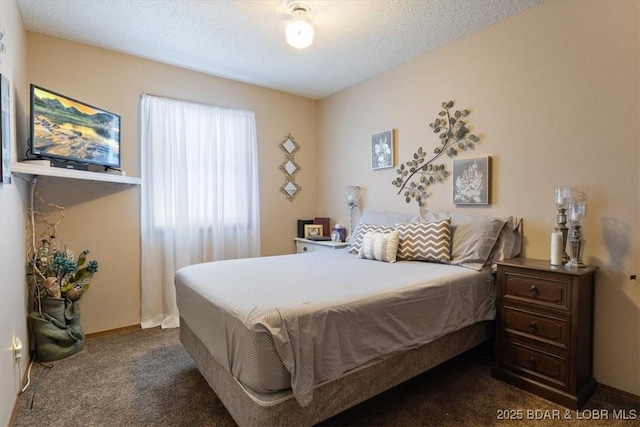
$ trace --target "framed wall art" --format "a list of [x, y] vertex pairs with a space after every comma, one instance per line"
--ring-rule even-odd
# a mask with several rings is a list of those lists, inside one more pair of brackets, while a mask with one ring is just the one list
[[394, 131], [392, 129], [373, 134], [371, 137], [371, 166], [373, 170], [377, 169], [392, 168], [394, 165]]
[[280, 187], [280, 191], [284, 194], [291, 203], [293, 201], [297, 193], [301, 191], [301, 186], [296, 184], [294, 176], [301, 168], [294, 160], [294, 153], [298, 151], [301, 148], [290, 133], [285, 138], [279, 145], [285, 154], [285, 160], [279, 167], [285, 176], [284, 184]]
[[488, 155], [487, 157], [459, 160], [453, 160], [453, 202], [457, 205], [485, 205], [490, 204], [491, 164], [491, 159]]
[[0, 183], [4, 184], [11, 183], [11, 173], [10, 169], [11, 163], [11, 149], [10, 126], [10, 86], [8, 80], [5, 75], [0, 75]]

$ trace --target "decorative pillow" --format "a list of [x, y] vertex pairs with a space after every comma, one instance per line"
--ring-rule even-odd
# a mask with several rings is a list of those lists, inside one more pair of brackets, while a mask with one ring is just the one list
[[412, 219], [424, 221], [432, 221], [446, 217], [451, 217], [451, 258], [449, 263], [466, 267], [479, 271], [486, 265], [490, 263], [489, 259], [499, 237], [507, 222], [511, 221], [513, 217], [492, 217], [479, 215], [451, 213], [442, 212], [438, 213], [427, 211]]
[[403, 260], [446, 262], [450, 260], [451, 238], [450, 223], [450, 219], [448, 218], [443, 220], [435, 222], [418, 222], [403, 224], [397, 224], [396, 228], [399, 232], [400, 242], [397, 258]]
[[367, 210], [362, 215], [353, 229], [349, 238], [349, 245], [353, 245], [358, 229], [361, 224], [368, 224], [392, 227], [397, 223], [405, 223], [410, 222], [412, 215], [385, 211], [371, 211]]
[[396, 262], [396, 257], [399, 240], [399, 235], [398, 231], [393, 231], [389, 233], [370, 231], [365, 234], [363, 238], [361, 247], [358, 256], [360, 258], [370, 259], [392, 263]]
[[382, 232], [390, 232], [394, 231], [394, 227], [383, 226], [371, 224], [359, 224], [355, 237], [353, 238], [353, 242], [349, 247], [349, 252], [355, 254], [359, 254], [363, 239], [366, 234], [371, 231]]

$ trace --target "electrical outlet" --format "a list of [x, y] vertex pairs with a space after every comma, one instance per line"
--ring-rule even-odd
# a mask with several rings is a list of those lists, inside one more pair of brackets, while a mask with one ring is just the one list
[[15, 336], [12, 348], [13, 350], [14, 359], [14, 363], [19, 362], [22, 357], [22, 349], [23, 347], [21, 342], [19, 338]]

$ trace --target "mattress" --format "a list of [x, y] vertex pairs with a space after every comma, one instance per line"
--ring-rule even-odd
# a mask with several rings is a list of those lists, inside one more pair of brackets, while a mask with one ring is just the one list
[[176, 272], [176, 296], [181, 316], [218, 363], [227, 369], [240, 384], [258, 394], [265, 394], [291, 389], [301, 407], [312, 401], [314, 386], [337, 378], [353, 369], [430, 342], [448, 333], [481, 321], [494, 319], [494, 278], [489, 271], [476, 271], [462, 267], [441, 264], [403, 261], [392, 264], [361, 259], [343, 250], [291, 255], [212, 262], [185, 267]]

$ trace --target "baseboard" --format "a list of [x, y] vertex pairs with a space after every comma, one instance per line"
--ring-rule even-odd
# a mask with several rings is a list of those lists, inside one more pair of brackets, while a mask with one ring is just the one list
[[85, 334], [85, 338], [90, 339], [98, 337], [116, 334], [126, 332], [137, 330], [142, 328], [139, 324], [109, 330]]
[[618, 397], [632, 401], [636, 404], [640, 404], [640, 396], [618, 389], [601, 383], [597, 383], [597, 388], [608, 392], [618, 396]]

